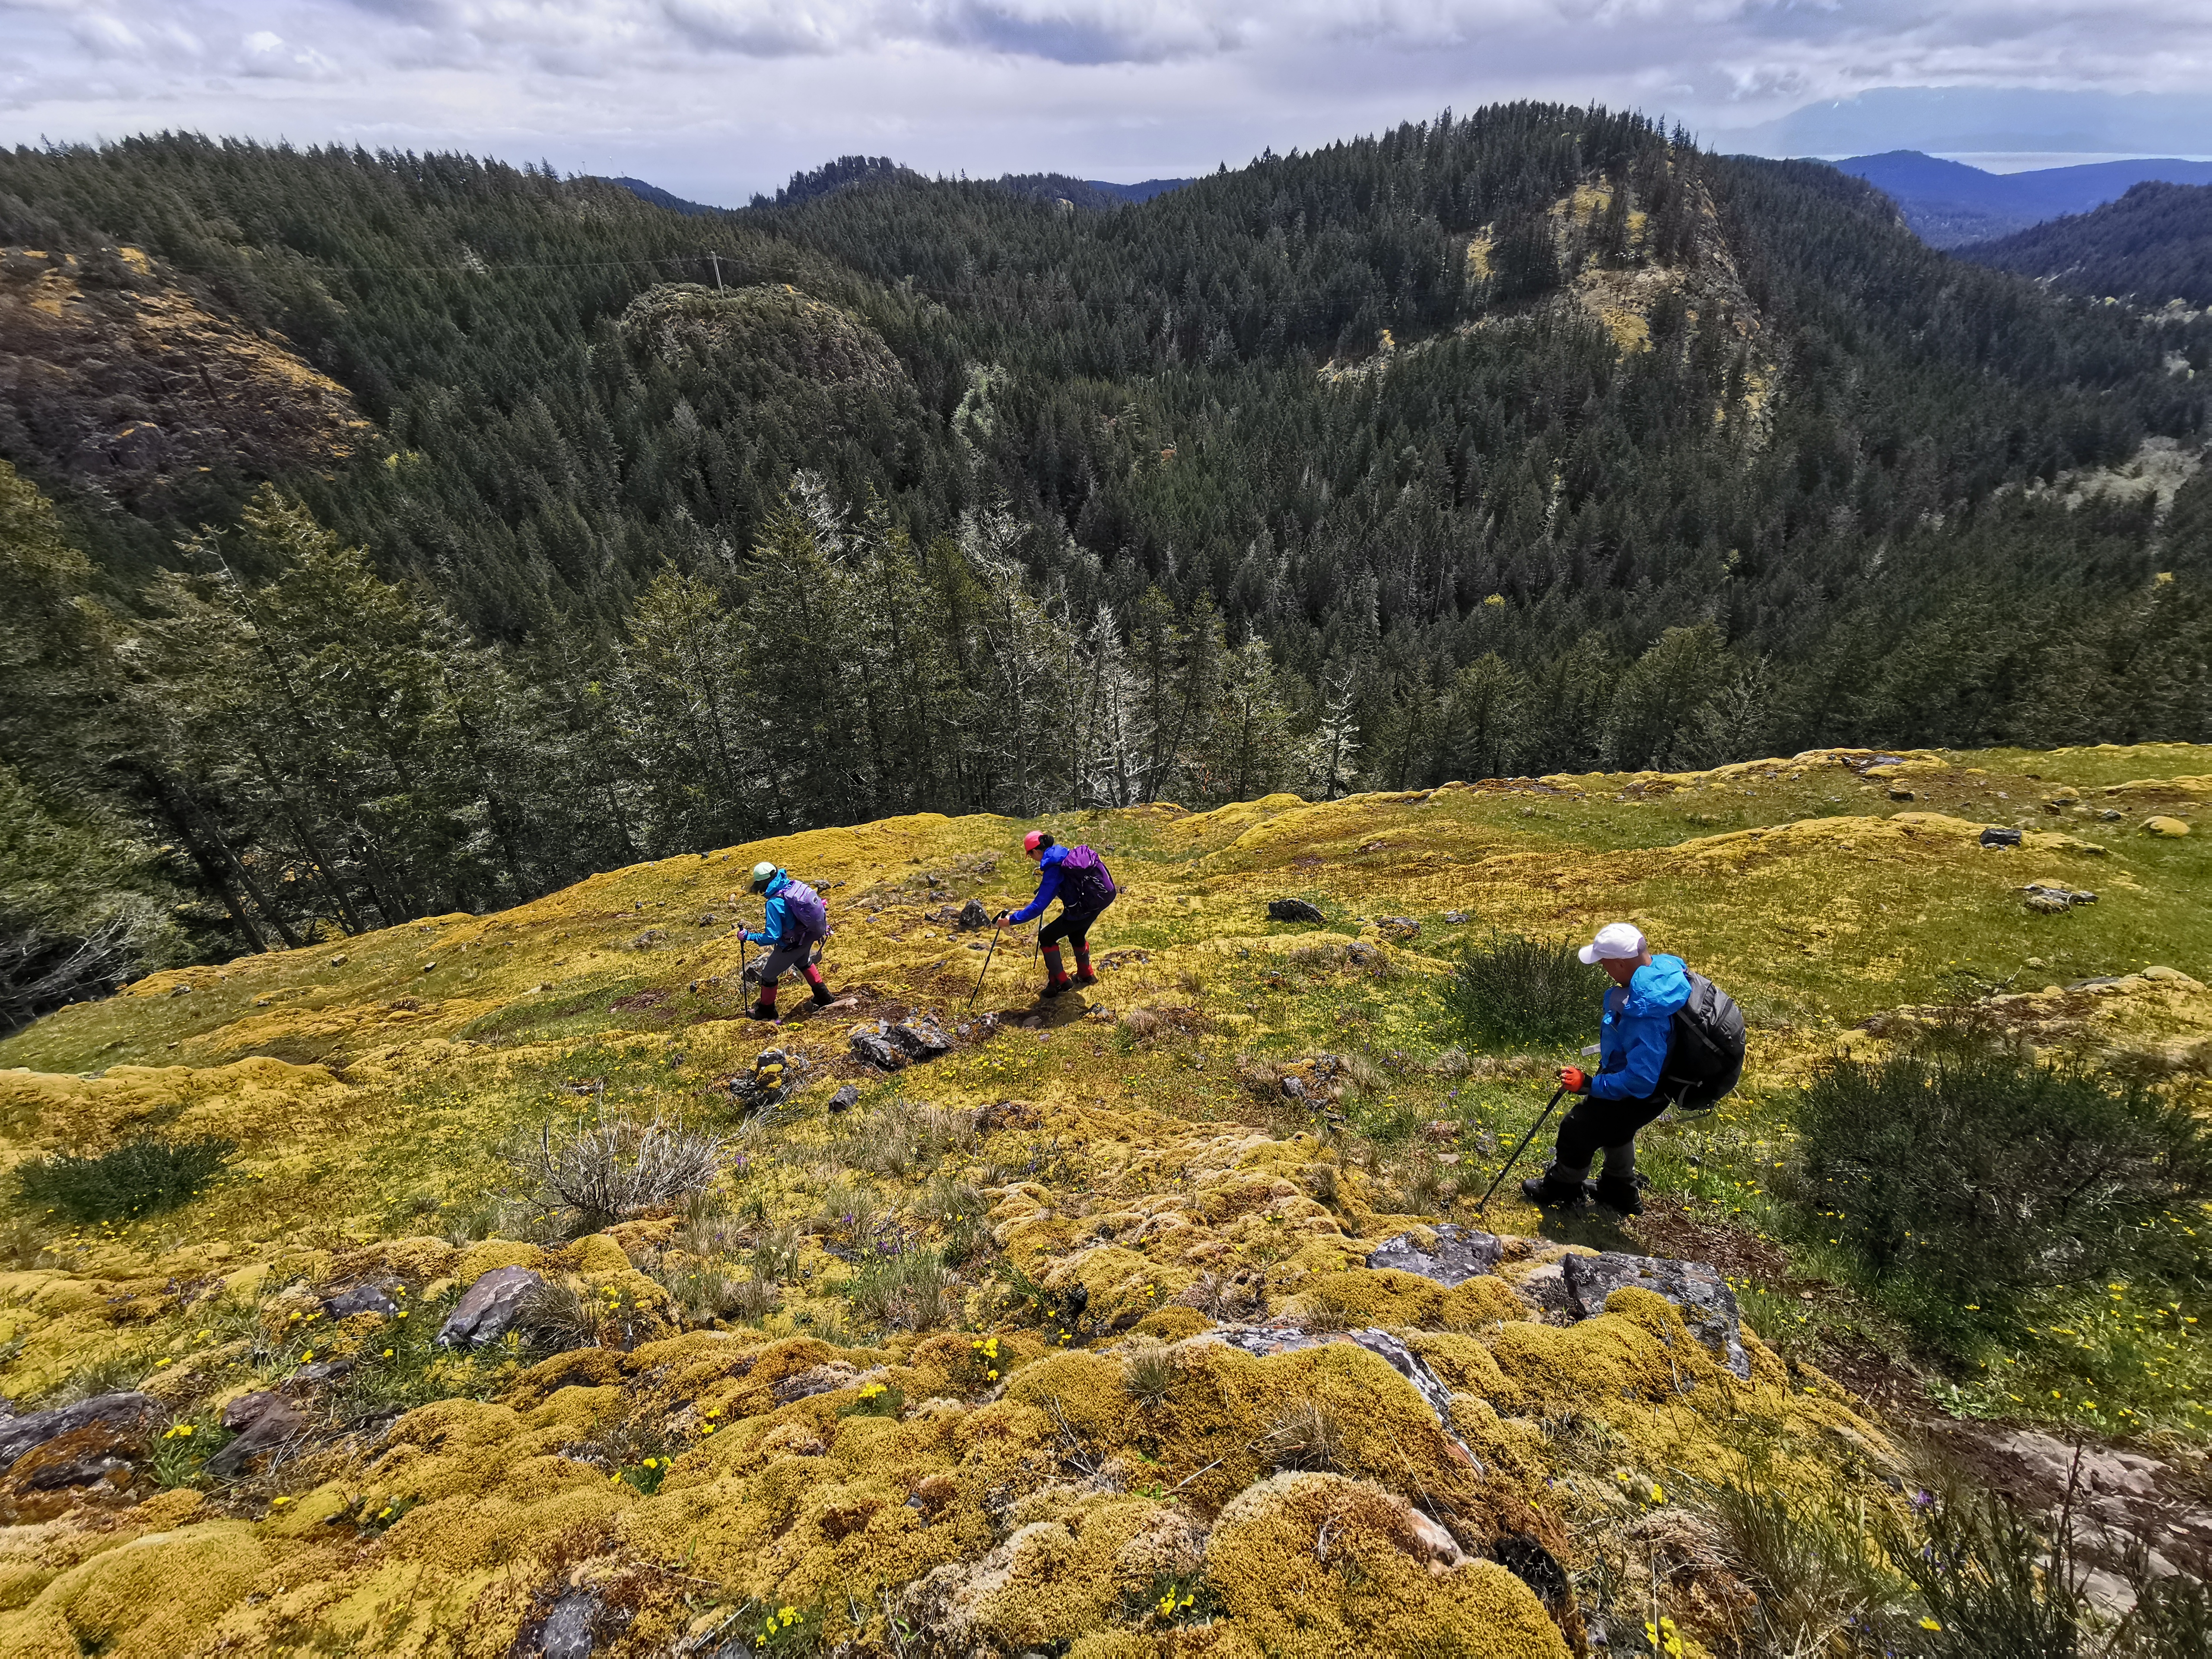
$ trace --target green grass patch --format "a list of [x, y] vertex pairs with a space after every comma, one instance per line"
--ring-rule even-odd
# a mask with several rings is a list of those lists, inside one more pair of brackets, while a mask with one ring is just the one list
[[15, 1170], [16, 1194], [26, 1206], [55, 1212], [79, 1224], [126, 1220], [180, 1206], [198, 1196], [235, 1151], [235, 1143], [220, 1137], [199, 1137], [174, 1142], [143, 1136], [97, 1156], [60, 1154], [27, 1160]]

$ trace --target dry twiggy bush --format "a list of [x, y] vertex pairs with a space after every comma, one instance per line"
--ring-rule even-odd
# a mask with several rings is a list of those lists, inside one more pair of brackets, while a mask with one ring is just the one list
[[720, 1137], [656, 1117], [647, 1123], [628, 1117], [605, 1118], [558, 1139], [550, 1122], [543, 1127], [537, 1145], [526, 1146], [512, 1161], [536, 1189], [536, 1201], [544, 1211], [574, 1216], [575, 1231], [586, 1233], [708, 1188], [720, 1170], [723, 1146]]

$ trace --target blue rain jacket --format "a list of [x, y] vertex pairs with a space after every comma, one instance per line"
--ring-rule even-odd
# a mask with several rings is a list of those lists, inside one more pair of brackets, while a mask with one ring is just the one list
[[748, 932], [743, 935], [747, 943], [763, 945], [781, 945], [791, 927], [781, 894], [789, 879], [787, 872], [780, 871], [765, 889], [766, 899], [763, 929], [758, 932]]
[[1628, 987], [1609, 987], [1605, 998], [1600, 1041], [1600, 1062], [1588, 1091], [1592, 1097], [1619, 1100], [1644, 1099], [1656, 1093], [1670, 1043], [1672, 1015], [1686, 1003], [1692, 990], [1685, 963], [1675, 956], [1660, 954], [1634, 973]]
[[1040, 860], [1041, 880], [1036, 896], [1027, 906], [1010, 917], [1010, 923], [1019, 924], [1032, 920], [1042, 913], [1057, 896], [1061, 878], [1060, 866], [1069, 849], [1063, 846], [1056, 844], [1044, 851]]

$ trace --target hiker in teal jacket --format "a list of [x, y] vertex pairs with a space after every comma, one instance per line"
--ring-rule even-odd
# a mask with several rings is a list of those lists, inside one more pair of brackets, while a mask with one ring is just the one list
[[753, 1018], [769, 1020], [777, 1018], [777, 984], [781, 975], [796, 965], [811, 989], [813, 1002], [819, 1006], [831, 1001], [820, 966], [811, 958], [813, 944], [826, 937], [826, 908], [812, 887], [791, 877], [788, 872], [763, 860], [752, 871], [751, 890], [766, 896], [763, 928], [741, 934], [745, 942], [770, 948], [770, 953], [759, 965], [759, 1000], [750, 1012]]
[[[1626, 1215], [1640, 1213], [1642, 1206], [1635, 1175], [1634, 1136], [1672, 1103], [1659, 1089], [1672, 1038], [1673, 1016], [1688, 1002], [1692, 988], [1686, 965], [1679, 957], [1651, 954], [1640, 930], [1627, 923], [1609, 924], [1579, 953], [1582, 962], [1602, 967], [1614, 983], [1605, 994], [1595, 1073], [1569, 1066], [1559, 1073], [1564, 1089], [1583, 1097], [1560, 1123], [1554, 1161], [1544, 1175], [1522, 1182], [1523, 1194], [1539, 1205], [1573, 1206], [1592, 1197]], [[1601, 1147], [1606, 1154], [1602, 1176], [1584, 1188], [1594, 1155]]]

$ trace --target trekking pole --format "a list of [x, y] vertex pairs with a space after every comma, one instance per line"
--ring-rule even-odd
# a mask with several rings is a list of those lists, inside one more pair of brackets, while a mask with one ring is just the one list
[[1565, 1092], [1565, 1085], [1563, 1082], [1553, 1094], [1538, 1119], [1516, 1147], [1475, 1207], [1476, 1213], [1480, 1215], [1496, 1190]]
[[973, 1004], [980, 992], [994, 953], [998, 938], [1003, 930], [994, 922], [993, 937], [975, 985], [966, 1006], [968, 1010], [972, 1010]]

